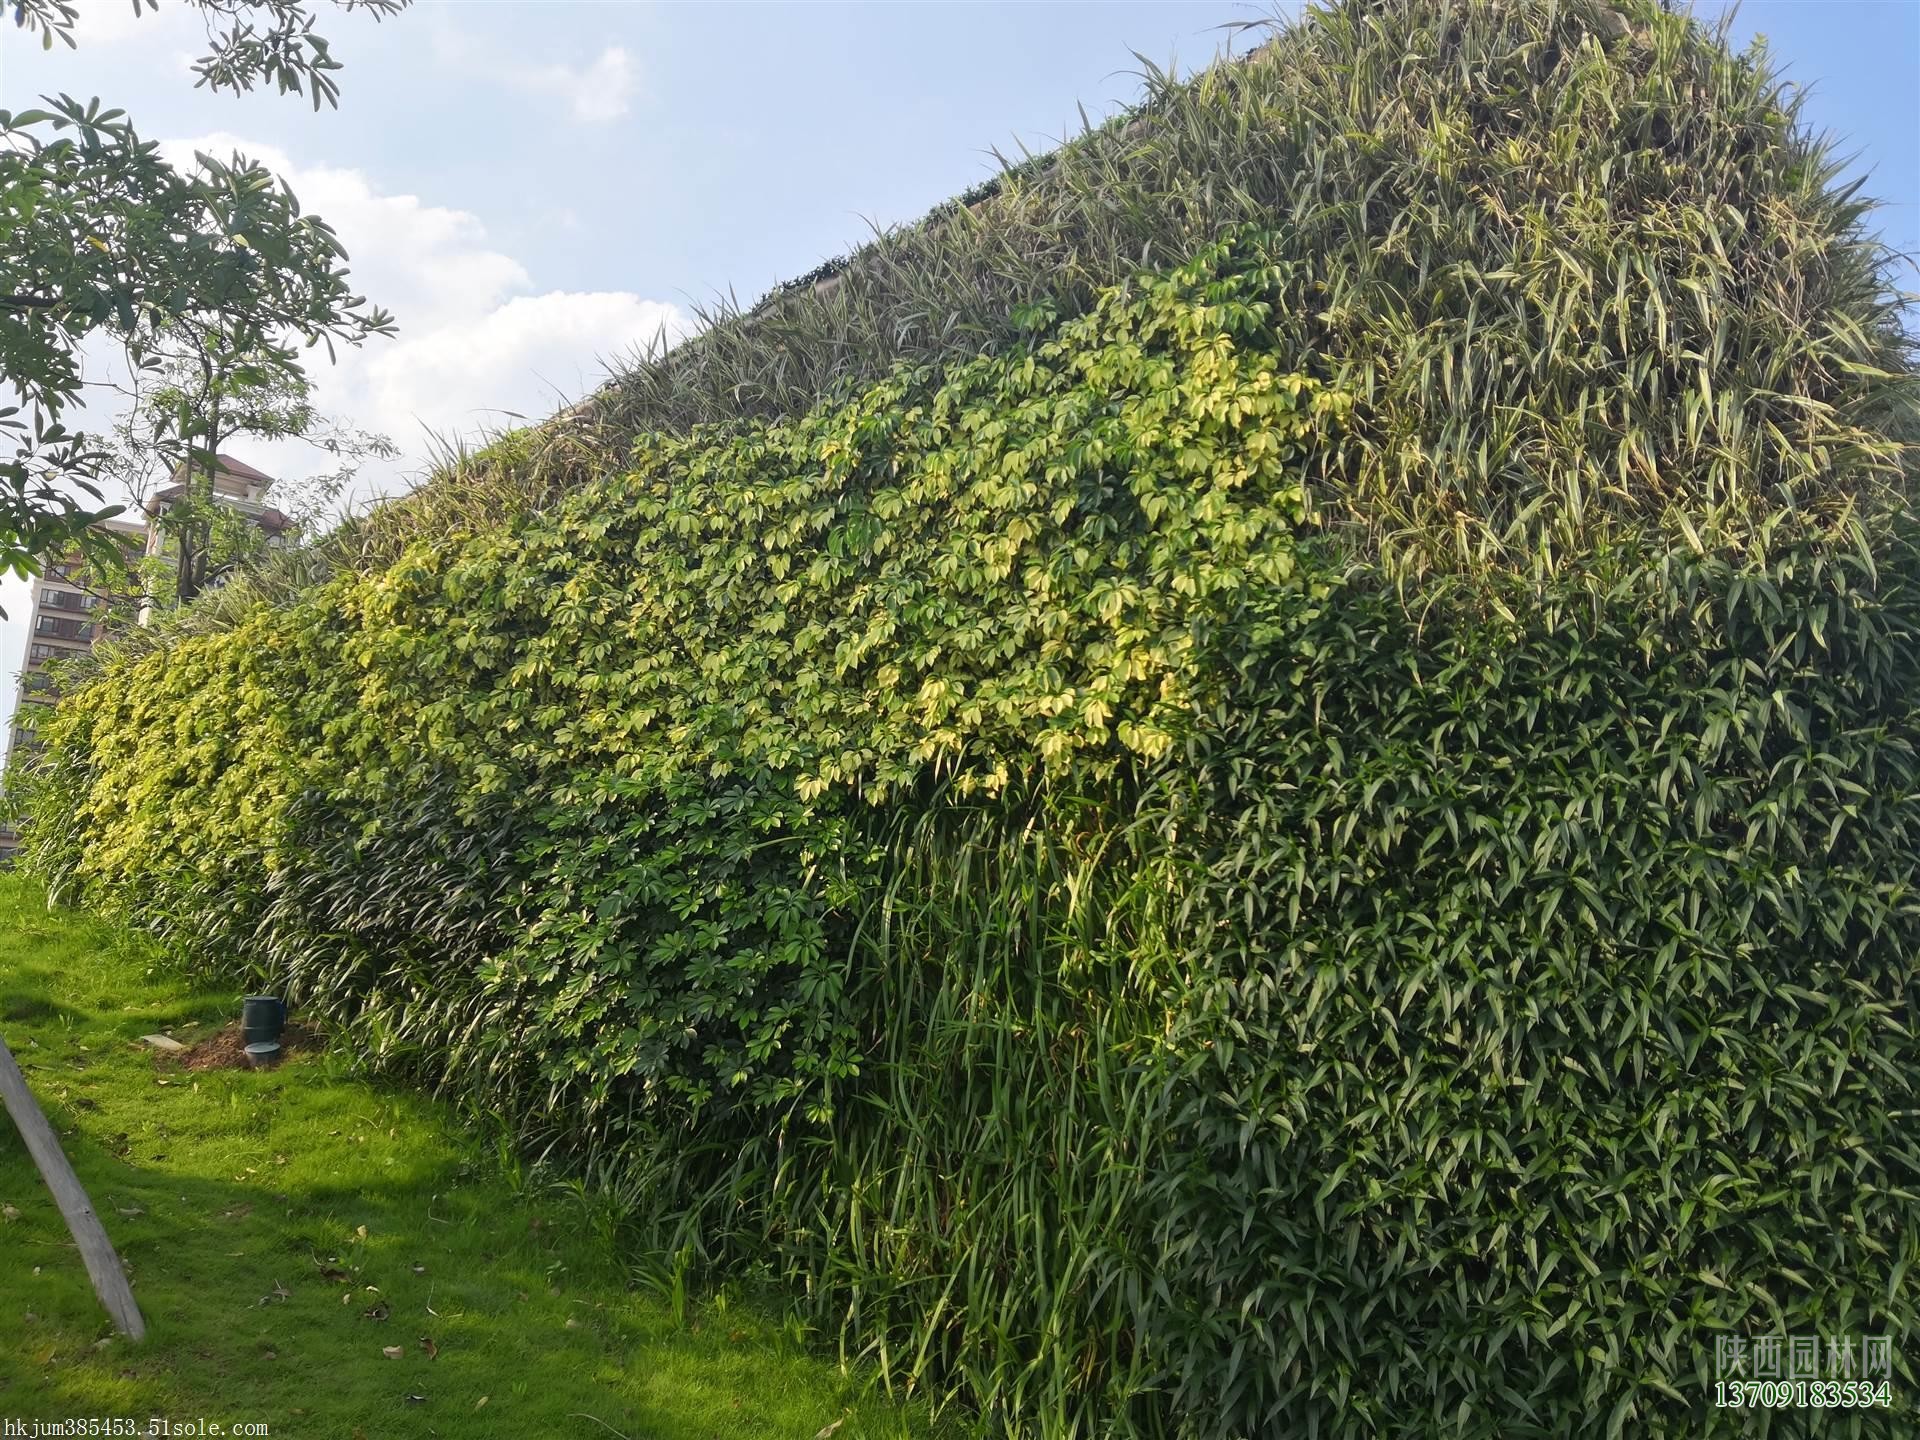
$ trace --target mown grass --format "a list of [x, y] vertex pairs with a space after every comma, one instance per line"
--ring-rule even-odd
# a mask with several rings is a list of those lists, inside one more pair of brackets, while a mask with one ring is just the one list
[[138, 1346], [113, 1337], [54, 1204], [10, 1123], [0, 1125], [0, 1254], [0, 1417], [45, 1421], [81, 1417], [268, 1422], [275, 1437], [514, 1437], [616, 1433], [632, 1437], [809, 1437], [836, 1423], [836, 1437], [924, 1435], [924, 1418], [886, 1402], [735, 1291], [695, 1300], [633, 1288], [609, 1241], [610, 1225], [560, 1192], [531, 1189], [444, 1105], [357, 1079], [337, 1055], [296, 1056], [272, 1073], [179, 1070], [137, 1043], [138, 1036], [167, 1028], [184, 1040], [210, 1033], [238, 1011], [234, 996], [188, 990], [137, 940], [71, 913], [50, 913], [29, 883], [0, 875], [0, 1025], [130, 1270], [151, 1334]]

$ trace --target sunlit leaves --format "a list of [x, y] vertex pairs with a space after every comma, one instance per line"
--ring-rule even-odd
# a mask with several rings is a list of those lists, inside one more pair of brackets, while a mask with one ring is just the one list
[[[848, 904], [874, 882], [849, 834], [854, 816], [942, 779], [959, 795], [995, 792], [1042, 769], [1096, 774], [1167, 755], [1218, 687], [1206, 642], [1240, 607], [1296, 585], [1294, 551], [1307, 511], [1296, 465], [1338, 431], [1344, 397], [1288, 370], [1248, 319], [1264, 312], [1263, 236], [1226, 240], [1180, 271], [1145, 277], [1027, 345], [938, 373], [912, 370], [796, 422], [638, 445], [631, 468], [539, 515], [446, 547], [417, 547], [383, 574], [339, 581], [285, 612], [262, 606], [241, 624], [114, 667], [66, 709], [65, 746], [94, 776], [68, 822], [114, 836], [84, 850], [76, 878], [93, 888], [140, 869], [139, 892], [271, 894], [264, 911], [234, 910], [302, 989], [348, 1008], [380, 1005], [310, 949], [315, 924], [399, 982], [395, 951], [440, 969], [485, 943], [487, 988], [472, 1000], [515, 1010], [520, 1044], [500, 1055], [486, 1036], [455, 1042], [459, 1061], [511, 1069], [585, 1116], [636, 1103], [774, 1105], [853, 1072], [861, 1043], [836, 1003]], [[506, 827], [511, 845], [476, 853], [473, 836]], [[422, 1012], [411, 1001], [395, 1035], [418, 1035]], [[415, 886], [459, 885], [436, 906]]]
[[[1410, 1], [1318, 13], [1255, 61], [1154, 89], [1149, 112], [1010, 182], [955, 242], [891, 238], [839, 281], [632, 377], [607, 398], [648, 434], [578, 417], [509, 439], [411, 513], [426, 539], [361, 552], [366, 572], [110, 671], [52, 718], [31, 862], [63, 885], [168, 931], [220, 976], [270, 976], [384, 1064], [463, 1092], [633, 1202], [636, 1254], [768, 1275], [896, 1385], [964, 1396], [992, 1427], [1032, 1435], [1505, 1437], [1740, 1432], [1751, 1417], [1706, 1406], [1715, 1334], [1913, 1332], [1915, 1046], [1911, 978], [1920, 894], [1919, 563], [1894, 472], [1911, 456], [1911, 389], [1876, 252], [1784, 118], [1773, 83], [1675, 13]], [[1195, 263], [1135, 274], [1143, 250]]]

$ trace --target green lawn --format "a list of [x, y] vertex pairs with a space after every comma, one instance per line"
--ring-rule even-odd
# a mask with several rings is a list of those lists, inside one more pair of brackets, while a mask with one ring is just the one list
[[50, 913], [29, 884], [0, 875], [0, 1025], [130, 1270], [151, 1333], [138, 1347], [112, 1335], [57, 1211], [13, 1128], [0, 1111], [0, 1418], [50, 1420], [82, 1417], [267, 1422], [274, 1437], [529, 1437], [620, 1434], [630, 1437], [812, 1437], [838, 1422], [834, 1440], [928, 1433], [923, 1415], [887, 1402], [749, 1304], [722, 1294], [680, 1309], [654, 1290], [634, 1288], [588, 1205], [515, 1186], [494, 1150], [464, 1134], [447, 1106], [355, 1078], [335, 1055], [296, 1056], [274, 1072], [169, 1070], [135, 1038], [167, 1027], [189, 1040], [237, 1014], [236, 996], [195, 992], [170, 975], [139, 942], [71, 914]]

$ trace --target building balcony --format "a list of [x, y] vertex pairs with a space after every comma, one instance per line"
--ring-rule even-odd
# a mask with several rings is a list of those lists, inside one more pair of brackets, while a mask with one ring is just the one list
[[96, 594], [74, 590], [43, 587], [39, 595], [39, 604], [44, 609], [71, 612], [87, 612], [108, 602]]
[[98, 633], [96, 626], [86, 619], [43, 614], [36, 617], [33, 634], [38, 638], [87, 643], [89, 646]]

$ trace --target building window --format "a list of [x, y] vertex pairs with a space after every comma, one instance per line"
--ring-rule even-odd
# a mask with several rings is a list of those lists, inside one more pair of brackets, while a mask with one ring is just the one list
[[62, 617], [51, 615], [42, 615], [36, 618], [36, 633], [43, 636], [83, 642], [90, 639], [92, 627], [83, 619]]

